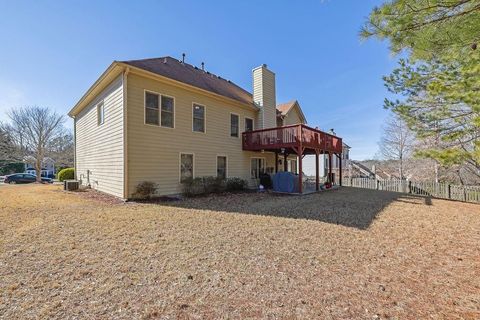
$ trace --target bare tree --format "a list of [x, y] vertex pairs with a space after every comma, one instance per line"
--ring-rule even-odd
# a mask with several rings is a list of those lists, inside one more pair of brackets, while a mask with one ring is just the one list
[[408, 127], [405, 122], [396, 115], [392, 115], [387, 120], [383, 129], [383, 133], [379, 145], [381, 155], [388, 160], [396, 160], [398, 163], [398, 170], [400, 178], [404, 179], [404, 171], [405, 160], [412, 154], [412, 150], [415, 142], [415, 137], [412, 131]]
[[74, 141], [72, 132], [66, 130], [63, 134], [53, 139], [49, 145], [48, 150], [48, 156], [55, 160], [56, 166], [58, 168], [69, 167], [73, 167], [74, 161]]
[[56, 139], [64, 133], [63, 121], [65, 120], [63, 115], [60, 115], [48, 108], [33, 106], [17, 108], [12, 109], [7, 113], [11, 121], [10, 128], [10, 133], [19, 147], [30, 153], [35, 159], [35, 167], [37, 174], [37, 181], [41, 181], [42, 162], [47, 153], [47, 149], [54, 139]]
[[11, 155], [11, 149], [12, 143], [10, 138], [7, 133], [7, 132], [4, 128], [4, 127], [0, 122], [0, 161], [5, 161], [9, 159]]

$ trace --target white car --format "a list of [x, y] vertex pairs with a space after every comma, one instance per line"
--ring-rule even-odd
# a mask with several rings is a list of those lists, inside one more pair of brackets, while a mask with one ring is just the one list
[[3, 183], [5, 179], [5, 176], [0, 176], [0, 183]]

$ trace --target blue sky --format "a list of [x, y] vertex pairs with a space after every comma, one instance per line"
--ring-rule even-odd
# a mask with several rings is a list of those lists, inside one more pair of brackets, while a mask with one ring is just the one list
[[332, 128], [352, 147], [351, 154], [354, 159], [372, 158], [376, 152], [382, 124], [388, 113], [381, 107], [386, 93], [381, 77], [394, 69], [396, 58], [390, 55], [387, 44], [373, 39], [363, 43], [358, 36], [359, 29], [373, 7], [382, 3], [374, 0], [286, 1], [36, 1], [0, 1], [0, 120], [6, 120], [5, 110], [24, 105], [47, 106], [65, 114], [113, 60], [127, 60], [169, 55], [180, 58], [184, 51], [187, 55], [186, 61], [197, 66], [204, 60], [208, 70], [231, 80], [251, 92], [251, 69], [265, 62], [276, 74], [278, 103], [298, 99], [310, 125], [326, 130]]

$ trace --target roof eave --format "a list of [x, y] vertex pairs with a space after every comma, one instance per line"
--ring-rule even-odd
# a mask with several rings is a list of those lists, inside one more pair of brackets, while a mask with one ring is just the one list
[[75, 105], [68, 113], [68, 117], [69, 116], [73, 118], [81, 112], [84, 108], [90, 101], [89, 97], [90, 98], [95, 89], [102, 85], [103, 81], [114, 71], [119, 69], [119, 65], [118, 61], [114, 61], [100, 76], [94, 83], [80, 99]]

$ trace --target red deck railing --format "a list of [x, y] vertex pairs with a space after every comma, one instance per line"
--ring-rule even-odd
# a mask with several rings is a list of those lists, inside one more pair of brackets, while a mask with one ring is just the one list
[[300, 147], [313, 150], [319, 150], [323, 152], [342, 153], [342, 139], [338, 137], [310, 127], [302, 124], [293, 125], [257, 130], [242, 133], [243, 143], [243, 150], [257, 151], [260, 150], [271, 150], [285, 148], [290, 148], [294, 149]]

